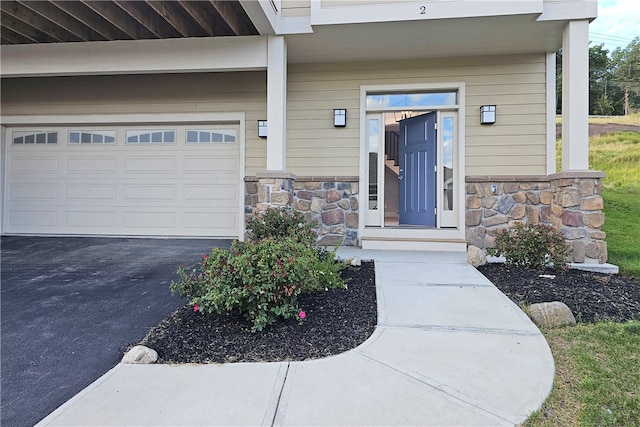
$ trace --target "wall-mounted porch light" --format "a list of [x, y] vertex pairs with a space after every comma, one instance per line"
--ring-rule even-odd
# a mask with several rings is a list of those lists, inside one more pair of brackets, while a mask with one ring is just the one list
[[484, 105], [480, 107], [480, 124], [494, 124], [496, 121], [496, 105]]
[[334, 109], [334, 127], [345, 127], [346, 125], [346, 118], [347, 110], [345, 109]]
[[267, 136], [267, 120], [258, 120], [258, 137], [262, 138], [266, 138]]

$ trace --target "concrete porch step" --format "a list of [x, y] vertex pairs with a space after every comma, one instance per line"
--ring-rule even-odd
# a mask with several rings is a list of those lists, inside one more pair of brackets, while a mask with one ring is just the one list
[[407, 237], [392, 237], [370, 236], [363, 236], [361, 239], [361, 245], [363, 250], [401, 250], [405, 251], [409, 250], [428, 251], [461, 252], [466, 252], [466, 243], [465, 239], [445, 238]]

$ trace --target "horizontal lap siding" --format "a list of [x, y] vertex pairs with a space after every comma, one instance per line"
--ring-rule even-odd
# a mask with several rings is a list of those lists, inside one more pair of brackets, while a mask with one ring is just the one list
[[[545, 83], [546, 63], [544, 54], [489, 57], [435, 59], [407, 61], [317, 64], [293, 64], [289, 66], [288, 100], [287, 169], [298, 175], [357, 175], [359, 164], [359, 98], [361, 85], [387, 85], [425, 83], [466, 82], [466, 175], [523, 174], [544, 174], [546, 169], [546, 104]], [[479, 125], [479, 108], [485, 104], [497, 105], [497, 123], [490, 126]], [[347, 108], [347, 128], [333, 128], [333, 108]]]
[[[359, 81], [357, 74], [327, 71], [315, 72], [313, 65], [304, 66], [290, 65], [288, 73], [287, 120], [287, 170], [300, 176], [357, 176], [359, 172]], [[334, 108], [347, 108], [347, 126], [343, 128], [334, 128], [333, 123], [333, 112]]]
[[[288, 87], [287, 170], [293, 173], [306, 176], [354, 176], [359, 174], [360, 85], [466, 82], [466, 174], [471, 175], [520, 174], [545, 174], [545, 153], [546, 135], [545, 55], [535, 55], [325, 64], [289, 64]], [[29, 114], [64, 114], [246, 112], [246, 176], [266, 169], [266, 145], [264, 140], [257, 137], [257, 120], [266, 118], [266, 76], [264, 72], [128, 76], [97, 76], [15, 79], [7, 79], [2, 82], [2, 115]], [[479, 107], [485, 104], [497, 104], [497, 124], [489, 126], [479, 126]], [[346, 128], [333, 128], [333, 108], [348, 109]]]
[[266, 168], [266, 143], [257, 136], [257, 120], [266, 118], [266, 72], [238, 72], [233, 73], [218, 73], [154, 75], [93, 76], [14, 79], [5, 79], [2, 83], [2, 114], [9, 115], [101, 114], [195, 113], [210, 112], [246, 112], [246, 175], [252, 175]]
[[282, 0], [281, 4], [283, 17], [305, 17], [310, 15], [310, 8], [311, 0]]

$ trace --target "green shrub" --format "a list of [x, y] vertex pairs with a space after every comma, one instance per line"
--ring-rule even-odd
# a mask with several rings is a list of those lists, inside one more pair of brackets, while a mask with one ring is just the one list
[[513, 229], [504, 229], [499, 231], [495, 239], [495, 248], [489, 250], [489, 254], [506, 257], [506, 263], [522, 266], [533, 269], [542, 269], [550, 264], [555, 268], [562, 268], [566, 266], [566, 260], [570, 250], [561, 233], [553, 227], [540, 224], [531, 226], [518, 223]]
[[280, 319], [303, 318], [297, 298], [300, 294], [323, 291], [332, 288], [342, 288], [346, 286], [340, 274], [343, 264], [335, 262], [335, 252], [328, 252], [318, 247], [315, 234], [299, 212], [269, 210], [263, 217], [253, 218], [250, 222], [251, 239], [243, 243], [234, 240], [229, 251], [216, 248], [203, 258], [200, 267], [188, 271], [183, 268], [178, 269], [179, 280], [171, 283], [171, 290], [187, 298], [196, 311], [207, 313], [227, 314], [235, 312], [242, 314], [252, 323], [252, 331], [258, 331]]
[[289, 237], [304, 243], [315, 246], [317, 241], [317, 235], [313, 228], [318, 225], [314, 222], [307, 222], [302, 213], [289, 208], [278, 209], [271, 208], [266, 211], [255, 215], [247, 221], [247, 230], [248, 238], [254, 240], [259, 240], [267, 238], [284, 238]]

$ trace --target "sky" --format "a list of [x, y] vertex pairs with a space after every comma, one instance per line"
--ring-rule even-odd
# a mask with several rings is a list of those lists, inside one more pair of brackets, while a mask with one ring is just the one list
[[640, 36], [640, 0], [598, 0], [598, 17], [589, 25], [590, 40], [592, 45], [597, 44], [604, 44], [605, 49], [612, 51], [619, 47], [624, 48], [636, 37]]

